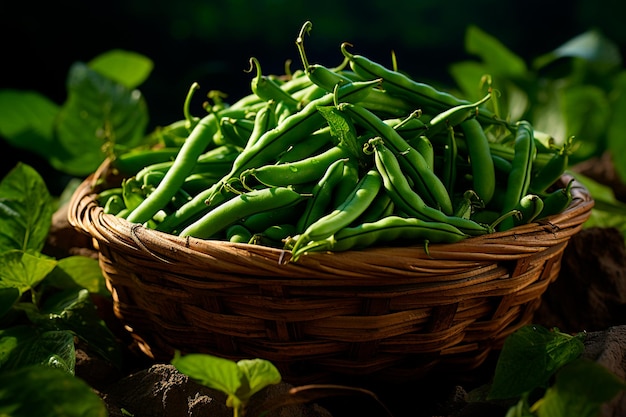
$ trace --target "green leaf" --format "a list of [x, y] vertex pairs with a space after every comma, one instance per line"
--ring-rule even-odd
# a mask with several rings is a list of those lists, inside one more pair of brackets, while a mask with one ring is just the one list
[[611, 154], [614, 167], [622, 182], [626, 184], [626, 140], [624, 140], [626, 133], [626, 118], [622, 115], [626, 114], [626, 71], [622, 71], [615, 77], [611, 94], [614, 99], [611, 103], [612, 115], [607, 131], [607, 147]]
[[578, 85], [563, 90], [561, 98], [561, 110], [564, 118], [566, 130], [566, 137], [576, 136], [578, 147], [570, 156], [571, 163], [588, 159], [600, 153], [606, 147], [601, 139], [605, 136], [612, 112], [611, 105], [604, 90], [592, 85]]
[[489, 73], [493, 75], [499, 75], [511, 77], [524, 77], [527, 73], [527, 68], [524, 60], [505, 47], [498, 39], [493, 36], [488, 34], [476, 26], [470, 25], [467, 30], [465, 40], [465, 48], [468, 53], [476, 55], [480, 57]]
[[597, 363], [589, 360], [579, 359], [565, 366], [556, 375], [556, 380], [554, 386], [550, 387], [537, 405], [537, 417], [595, 417], [599, 415], [601, 406], [615, 397], [618, 393], [626, 388], [626, 383]]
[[9, 287], [7, 288], [0, 288], [0, 319], [9, 311], [10, 311], [14, 304], [19, 300], [20, 296], [20, 292], [17, 288], [13, 287]]
[[235, 395], [241, 386], [244, 377], [242, 369], [234, 361], [206, 354], [189, 354], [181, 356], [178, 352], [172, 361], [172, 365], [176, 367], [180, 372], [186, 375], [190, 378], [207, 387], [216, 389], [230, 396]]
[[340, 111], [334, 106], [321, 106], [317, 108], [326, 120], [329, 126], [332, 137], [336, 139], [336, 144], [347, 149], [358, 159], [362, 153], [362, 148], [358, 145], [356, 129], [353, 123]]
[[112, 364], [121, 367], [121, 352], [117, 340], [105, 323], [99, 316], [96, 308], [91, 299], [89, 292], [85, 289], [68, 289], [56, 293], [48, 297], [38, 312], [27, 312], [31, 321], [42, 328], [53, 330], [68, 330], [88, 345], [90, 349]]
[[52, 158], [51, 163], [57, 169], [75, 176], [86, 175], [96, 170], [105, 157], [115, 151], [136, 147], [143, 139], [148, 120], [147, 107], [142, 94], [137, 90], [131, 90], [105, 77], [81, 63], [76, 63], [71, 68], [68, 81], [68, 97], [59, 114], [57, 128], [57, 136], [61, 147], [65, 153]]
[[551, 52], [538, 57], [534, 60], [533, 67], [538, 69], [544, 67], [561, 58], [577, 58], [602, 65], [611, 68], [619, 67], [621, 64], [621, 57], [618, 46], [596, 30], [590, 30], [571, 39]]
[[85, 288], [91, 293], [109, 296], [110, 294], [106, 286], [104, 276], [97, 260], [84, 256], [70, 256], [59, 260], [56, 267], [52, 272], [47, 279], [48, 284], [60, 289]]
[[144, 82], [149, 76], [154, 66], [152, 60], [140, 54], [133, 52], [117, 49], [115, 49], [99, 55], [93, 59], [88, 63], [89, 67], [106, 77], [124, 86], [129, 89], [135, 88]]
[[580, 356], [584, 349], [583, 343], [576, 337], [556, 331], [552, 331], [536, 325], [529, 325], [521, 328], [512, 334], [506, 339], [497, 363], [492, 387], [487, 399], [503, 399], [514, 398], [530, 392], [536, 388], [545, 388], [549, 379], [559, 368]]
[[247, 400], [256, 393], [267, 386], [273, 384], [278, 384], [282, 379], [280, 373], [276, 367], [269, 361], [256, 358], [258, 359], [239, 360], [236, 365], [242, 370], [243, 374], [247, 380], [248, 392], [246, 393], [238, 393], [239, 397]]
[[19, 290], [21, 294], [36, 287], [57, 265], [57, 261], [37, 254], [32, 254], [17, 250], [11, 250], [0, 255], [0, 288], [15, 288]]
[[80, 379], [58, 370], [39, 366], [33, 366], [0, 373], [0, 416], [21, 417], [44, 416], [51, 417], [104, 417], [108, 415], [105, 404], [89, 385]]
[[4, 371], [22, 368], [33, 365], [41, 365], [60, 369], [69, 374], [74, 374], [75, 362], [74, 337], [72, 333], [67, 331], [44, 331], [38, 328], [26, 326], [17, 326], [0, 331], [0, 370]]
[[41, 251], [45, 243], [51, 224], [52, 215], [54, 210], [51, 197], [44, 181], [37, 171], [28, 165], [19, 162], [0, 182], [0, 253], [11, 249], [30, 250], [37, 252]]
[[59, 111], [59, 106], [44, 96], [36, 92], [7, 89], [0, 91], [0, 136], [4, 137], [13, 147], [30, 151], [47, 159], [55, 150], [53, 135], [54, 121]]

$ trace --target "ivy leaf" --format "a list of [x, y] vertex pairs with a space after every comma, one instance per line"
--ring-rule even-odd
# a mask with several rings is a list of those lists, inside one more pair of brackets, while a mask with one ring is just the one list
[[132, 90], [105, 77], [82, 63], [76, 63], [71, 67], [68, 82], [68, 97], [60, 112], [56, 131], [58, 140], [64, 154], [51, 159], [51, 164], [57, 169], [72, 175], [81, 176], [94, 172], [108, 154], [135, 147], [142, 141], [148, 120], [147, 107], [142, 94], [137, 90]]
[[88, 63], [89, 67], [106, 77], [124, 86], [129, 89], [135, 88], [141, 84], [149, 77], [154, 65], [152, 60], [138, 53], [119, 49], [113, 49], [97, 56]]
[[3, 253], [0, 257], [0, 288], [17, 288], [21, 294], [37, 286], [55, 267], [58, 261], [36, 254], [32, 254], [17, 250], [14, 250]]
[[10, 371], [0, 374], [0, 414], [15, 417], [45, 416], [52, 417], [104, 417], [108, 415], [106, 407], [102, 400], [87, 383], [80, 379], [59, 370], [40, 366], [31, 366]]
[[37, 171], [25, 163], [19, 163], [0, 181], [0, 253], [14, 249], [37, 252], [41, 251], [45, 243], [50, 228], [53, 211], [52, 199], [44, 181]]
[[536, 405], [538, 417], [567, 417], [571, 416], [584, 417], [594, 417], [599, 415], [601, 405], [611, 400], [621, 391], [626, 389], [626, 383], [597, 363], [589, 360], [579, 359], [565, 366], [556, 375], [555, 384], [547, 390], [545, 395]]
[[584, 345], [579, 338], [556, 331], [552, 331], [537, 325], [529, 325], [521, 328], [512, 334], [506, 339], [496, 365], [494, 380], [487, 398], [492, 400], [513, 398], [518, 397], [530, 392], [536, 388], [545, 388], [549, 379], [558, 369], [580, 356], [584, 349]]

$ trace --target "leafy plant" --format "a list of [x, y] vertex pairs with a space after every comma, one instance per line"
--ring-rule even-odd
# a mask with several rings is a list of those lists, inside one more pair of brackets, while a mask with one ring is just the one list
[[593, 417], [598, 415], [601, 405], [609, 401], [621, 391], [626, 389], [626, 383], [597, 363], [581, 358], [584, 348], [582, 340], [583, 336], [573, 336], [555, 330], [549, 330], [539, 325], [529, 325], [519, 329], [507, 338], [498, 359], [493, 380], [486, 397], [487, 401], [514, 401], [507, 413], [506, 417], [559, 417], [564, 416]]
[[[626, 134], [626, 121], [623, 116], [626, 106], [626, 72], [617, 46], [596, 30], [590, 30], [570, 40], [554, 50], [537, 57], [528, 64], [494, 37], [475, 26], [470, 26], [466, 33], [465, 48], [468, 53], [476, 58], [454, 63], [450, 66], [450, 72], [460, 92], [470, 100], [478, 99], [483, 96], [486, 88], [490, 87], [497, 91], [496, 99], [489, 102], [497, 113], [513, 121], [525, 119], [531, 122], [536, 129], [550, 135], [556, 146], [561, 146], [574, 136], [574, 145], [569, 156], [570, 167], [580, 162], [609, 153], [619, 177], [626, 183], [626, 142], [622, 139]], [[586, 226], [606, 224], [606, 218], [612, 218], [612, 224], [619, 228], [626, 238], [626, 216], [614, 199], [604, 193], [592, 194], [597, 203]], [[477, 85], [476, 80], [483, 79], [483, 85]], [[587, 180], [583, 175], [575, 174], [583, 180]]]
[[219, 390], [227, 395], [226, 405], [233, 409], [233, 417], [238, 417], [244, 415], [246, 405], [251, 397], [266, 386], [279, 383], [282, 379], [280, 373], [271, 362], [261, 359], [241, 360], [237, 362], [206, 354], [190, 354], [182, 356], [178, 352], [171, 363], [182, 373], [197, 381], [202, 385]]
[[[121, 366], [121, 354], [116, 340], [99, 316], [90, 294], [107, 295], [98, 261], [86, 257], [72, 256], [58, 260], [42, 253], [50, 227], [55, 204], [40, 175], [30, 166], [19, 162], [0, 183], [0, 290], [0, 394], [0, 415], [24, 416], [35, 415], [105, 415], [102, 402], [83, 382], [74, 381], [76, 337], [111, 363]], [[55, 403], [54, 411], [50, 411], [50, 403]], [[68, 392], [59, 393], [62, 388]]]
[[143, 142], [145, 130], [148, 123], [148, 111], [144, 97], [136, 87], [146, 80], [152, 69], [152, 61], [137, 53], [120, 50], [113, 50], [96, 57], [88, 63], [77, 62], [70, 68], [67, 81], [67, 100], [60, 105], [34, 91], [0, 90], [0, 135], [14, 146], [34, 153], [44, 158], [57, 170], [75, 176], [85, 176], [96, 170], [104, 158], [135, 147]]

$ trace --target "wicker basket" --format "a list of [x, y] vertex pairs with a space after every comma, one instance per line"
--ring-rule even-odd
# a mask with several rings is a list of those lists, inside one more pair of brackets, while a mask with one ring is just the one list
[[[114, 311], [145, 353], [156, 360], [171, 360], [174, 351], [208, 353], [232, 359], [263, 358], [274, 362], [287, 382], [324, 382], [340, 375], [399, 380], [418, 379], [433, 369], [470, 370], [481, 364], [492, 350], [500, 347], [504, 339], [519, 327], [530, 322], [546, 288], [559, 274], [562, 254], [571, 236], [578, 232], [590, 214], [593, 202], [587, 190], [575, 182], [572, 203], [563, 213], [536, 223], [451, 244], [429, 245], [429, 256], [422, 247], [385, 247], [339, 253], [306, 254], [296, 263], [281, 264], [282, 250], [260, 246], [196, 239], [185, 239], [151, 230], [104, 213], [95, 200], [96, 186], [115, 186], [115, 180], [108, 176], [109, 166], [106, 162], [76, 190], [69, 207], [70, 224], [91, 236], [114, 301]], [[565, 184], [570, 177], [562, 176], [561, 181]]]

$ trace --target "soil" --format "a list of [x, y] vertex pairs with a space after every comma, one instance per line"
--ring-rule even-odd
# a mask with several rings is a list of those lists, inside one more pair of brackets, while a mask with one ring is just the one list
[[[549, 328], [556, 327], [567, 333], [587, 332], [584, 356], [596, 361], [622, 378], [626, 378], [626, 253], [623, 234], [613, 228], [588, 228], [573, 237], [564, 253], [559, 279], [547, 289], [533, 322]], [[430, 374], [418, 382], [399, 386], [388, 385], [366, 387], [377, 399], [359, 392], [347, 394], [336, 391], [324, 391], [322, 396], [305, 397], [289, 396], [291, 385], [284, 383], [269, 387], [255, 396], [249, 407], [247, 415], [256, 416], [269, 407], [276, 406], [267, 416], [294, 417], [330, 417], [351, 416], [474, 417], [505, 416], [508, 406], [468, 401], [468, 393], [487, 384], [494, 371], [495, 353], [476, 370], [457, 376]], [[227, 417], [233, 415], [232, 410], [226, 407], [224, 394], [195, 383], [168, 364], [153, 363], [140, 353], [126, 335], [122, 326], [113, 315], [107, 299], [96, 299], [105, 320], [126, 348], [125, 370], [116, 369], [89, 352], [87, 347], [78, 346], [76, 376], [88, 382], [103, 399], [112, 417], [131, 415], [136, 417], [181, 416]], [[67, 224], [65, 212], [61, 209], [55, 216], [49, 242], [49, 254], [59, 257], [75, 254], [95, 256], [86, 237], [78, 234]], [[626, 200], [626, 187], [616, 181], [609, 160], [605, 158], [576, 168], [595, 179], [613, 186], [619, 199]], [[621, 394], [602, 408], [602, 417], [626, 416], [626, 395]]]

